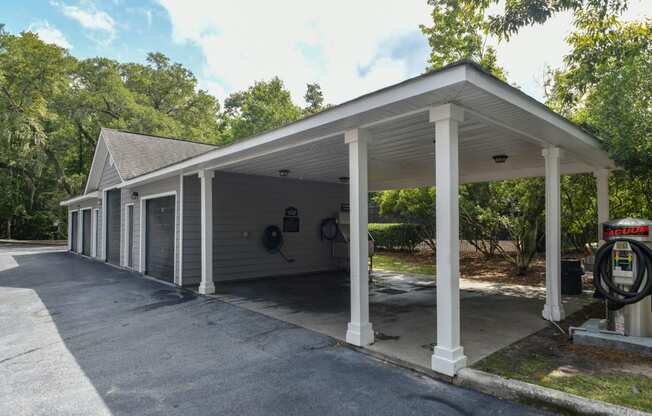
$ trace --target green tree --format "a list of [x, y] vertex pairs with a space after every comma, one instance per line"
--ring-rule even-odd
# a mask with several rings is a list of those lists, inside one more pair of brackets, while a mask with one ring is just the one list
[[493, 182], [490, 186], [496, 202], [496, 213], [499, 221], [515, 247], [515, 252], [507, 251], [499, 245], [498, 249], [502, 256], [512, 263], [516, 275], [525, 275], [529, 269], [530, 264], [537, 252], [541, 242], [544, 237], [545, 219], [544, 213], [545, 201], [544, 181], [540, 178], [527, 178], [507, 181]]
[[56, 217], [56, 202], [50, 199], [52, 189], [64, 184], [58, 182], [61, 172], [53, 139], [53, 130], [58, 124], [57, 115], [49, 105], [57, 96], [66, 93], [69, 87], [67, 76], [74, 61], [63, 48], [43, 43], [35, 34], [27, 32], [15, 36], [0, 30], [0, 126], [0, 189], [5, 190], [0, 207], [0, 215], [5, 226], [5, 235], [10, 238], [21, 233], [13, 233], [13, 228], [20, 230], [23, 223], [38, 220], [42, 227], [51, 227]]
[[220, 141], [219, 135], [220, 129], [218, 122], [218, 116], [220, 109], [219, 102], [205, 91], [198, 88], [196, 77], [190, 70], [177, 63], [171, 63], [168, 57], [160, 53], [150, 53], [147, 57], [147, 65], [131, 63], [120, 65], [120, 73], [126, 87], [134, 96], [135, 102], [147, 108], [155, 110], [156, 114], [165, 120], [164, 134], [187, 138], [192, 140], [211, 143], [216, 143]]
[[[82, 191], [101, 127], [112, 127], [145, 133], [181, 137], [212, 143], [221, 143], [222, 135], [217, 99], [197, 88], [197, 81], [192, 73], [179, 64], [173, 64], [161, 53], [149, 54], [145, 65], [119, 62], [101, 57], [77, 61], [63, 49], [41, 41], [37, 35], [29, 32], [13, 35], [0, 29], [0, 146], [0, 189], [4, 197], [0, 201], [0, 234], [22, 238], [40, 238], [57, 236], [56, 220], [63, 224], [68, 216], [58, 206], [58, 201]], [[59, 228], [59, 236], [65, 229], [65, 224]]]
[[422, 240], [434, 251], [436, 247], [434, 238], [435, 232], [435, 189], [431, 187], [416, 188], [385, 191], [381, 192], [376, 195], [376, 201], [380, 210], [380, 215], [391, 215], [398, 216], [406, 222], [417, 224], [421, 226]]
[[596, 181], [592, 174], [580, 174], [576, 175], [565, 175], [561, 177], [561, 211], [562, 247], [564, 251], [579, 252], [585, 252], [586, 244], [596, 241], [597, 233], [597, 214]]
[[305, 109], [307, 114], [313, 114], [321, 111], [325, 108], [324, 103], [324, 98], [322, 90], [319, 84], [315, 82], [307, 84], [306, 92], [304, 96], [304, 101], [305, 99], [307, 105]]
[[255, 135], [287, 124], [302, 117], [302, 110], [292, 102], [290, 92], [286, 90], [283, 82], [277, 76], [269, 81], [259, 81], [247, 90], [233, 93], [224, 102], [224, 115], [227, 128], [227, 136], [229, 140], [235, 140]]
[[503, 232], [497, 205], [496, 197], [489, 182], [469, 184], [461, 186], [460, 191], [459, 209], [460, 215], [460, 230], [461, 238], [465, 239], [472, 245], [486, 258], [491, 258], [499, 252], [499, 243], [500, 237]]
[[583, 126], [602, 139], [603, 145], [610, 155], [625, 171], [616, 173], [611, 181], [612, 216], [620, 217], [638, 215], [648, 217], [652, 216], [652, 112], [650, 108], [652, 95], [652, 20], [625, 23], [610, 15], [603, 19], [591, 13], [580, 13], [577, 21], [578, 29], [569, 36], [568, 41], [573, 50], [565, 59], [566, 68], [552, 72], [549, 81], [551, 86], [548, 104]]
[[491, 2], [490, 0], [467, 1], [453, 0], [429, 0], [428, 2], [433, 8], [432, 14], [433, 26], [420, 25], [421, 31], [428, 39], [431, 50], [429, 61], [429, 70], [435, 70], [449, 64], [462, 60], [473, 60], [501, 79], [505, 78], [504, 71], [497, 64], [495, 48], [487, 44], [489, 21], [485, 18], [487, 8]]
[[[522, 27], [544, 23], [555, 14], [566, 11], [573, 11], [576, 15], [585, 12], [595, 15], [597, 19], [601, 20], [608, 16], [613, 16], [621, 13], [628, 7], [628, 0], [508, 0], [504, 4], [503, 13], [490, 16], [488, 27], [490, 32], [504, 38], [508, 38], [518, 32]], [[487, 8], [487, 3], [499, 4], [501, 0], [458, 0], [469, 7]]]

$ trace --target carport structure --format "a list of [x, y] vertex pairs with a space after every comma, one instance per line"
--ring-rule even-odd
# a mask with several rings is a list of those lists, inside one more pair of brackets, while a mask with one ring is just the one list
[[[542, 176], [546, 178], [546, 301], [541, 314], [546, 320], [560, 321], [564, 316], [560, 290], [560, 175], [593, 172], [598, 178], [598, 221], [608, 219], [607, 173], [615, 167], [596, 139], [524, 93], [487, 73], [473, 63], [461, 62], [355, 99], [293, 123], [226, 147], [216, 149], [125, 181], [119, 186], [124, 189], [138, 188], [161, 181], [192, 176], [199, 178], [201, 229], [201, 280], [199, 292], [214, 293], [214, 242], [221, 237], [213, 234], [214, 204], [214, 176], [216, 172], [276, 177], [285, 169], [290, 179], [338, 184], [348, 177], [351, 228], [350, 243], [350, 277], [351, 315], [346, 334], [346, 341], [362, 347], [374, 342], [374, 332], [369, 317], [369, 298], [367, 258], [368, 191], [436, 185], [436, 239], [437, 243], [436, 344], [432, 358], [432, 369], [451, 376], [467, 364], [460, 338], [459, 240], [459, 184], [464, 183]], [[507, 156], [505, 163], [496, 163], [493, 156]], [[179, 198], [185, 198], [182, 185]]]

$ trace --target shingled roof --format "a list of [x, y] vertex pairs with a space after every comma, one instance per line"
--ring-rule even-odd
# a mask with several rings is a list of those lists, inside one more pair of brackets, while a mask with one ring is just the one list
[[213, 150], [218, 146], [177, 139], [133, 133], [114, 129], [102, 128], [100, 135], [104, 140], [122, 180], [127, 180], [161, 168]]

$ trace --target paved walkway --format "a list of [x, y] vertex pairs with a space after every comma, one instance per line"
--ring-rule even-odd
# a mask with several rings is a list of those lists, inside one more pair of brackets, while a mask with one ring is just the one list
[[243, 415], [371, 414], [376, 415], [444, 415], [539, 414], [530, 409], [448, 384], [422, 377], [403, 369], [390, 366], [336, 343], [332, 338], [232, 305], [143, 279], [137, 275], [68, 254], [39, 248], [8, 248], [0, 246], [0, 408], [0, 414], [23, 415], [179, 414], [184, 415], [234, 414]]

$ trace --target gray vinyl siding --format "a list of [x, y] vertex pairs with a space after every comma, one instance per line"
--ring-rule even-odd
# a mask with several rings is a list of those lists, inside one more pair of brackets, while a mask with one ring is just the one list
[[[320, 239], [320, 226], [322, 219], [337, 215], [341, 203], [348, 203], [348, 187], [338, 184], [330, 184], [290, 179], [216, 172], [213, 184], [213, 208], [214, 212], [213, 243], [213, 275], [215, 281], [237, 280], [279, 275], [307, 273], [334, 269], [338, 266], [331, 256], [330, 243]], [[269, 254], [262, 245], [262, 234], [265, 227], [272, 224], [282, 227], [284, 211], [289, 206], [297, 207], [300, 219], [300, 233], [284, 233], [285, 244], [283, 249], [287, 256], [295, 259], [294, 263], [287, 263], [279, 254]]]
[[183, 190], [183, 235], [182, 239], [183, 251], [183, 266], [182, 277], [183, 285], [195, 285], [200, 283], [201, 279], [201, 203], [200, 180], [197, 175], [193, 175], [184, 177]]
[[[125, 206], [130, 203], [134, 203], [134, 213], [133, 252], [134, 270], [143, 271], [140, 267], [141, 266], [140, 249], [142, 228], [141, 221], [141, 215], [144, 222], [145, 197], [152, 195], [174, 191], [177, 195], [175, 199], [175, 220], [176, 224], [175, 231], [175, 281], [177, 281], [179, 273], [179, 260], [180, 256], [179, 243], [179, 196], [180, 180], [178, 176], [171, 178], [165, 179], [149, 184], [140, 187], [128, 189], [123, 189], [122, 212], [125, 213]], [[126, 231], [126, 220], [124, 214], [122, 216], [122, 237], [124, 242]], [[122, 249], [122, 264], [126, 264], [126, 248]], [[132, 192], [138, 192], [138, 200], [132, 200], [131, 198]], [[144, 244], [144, 235], [142, 243]], [[144, 258], [142, 263], [144, 267]]]
[[110, 165], [110, 157], [107, 157], [105, 162], [100, 181], [100, 189], [106, 189], [121, 183], [121, 180], [119, 176], [118, 172], [115, 167]]

